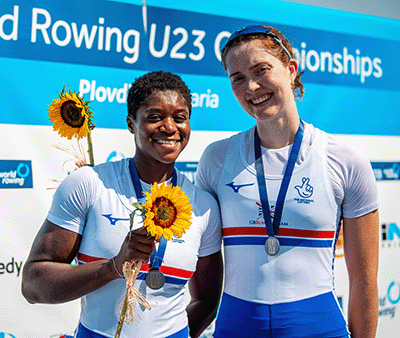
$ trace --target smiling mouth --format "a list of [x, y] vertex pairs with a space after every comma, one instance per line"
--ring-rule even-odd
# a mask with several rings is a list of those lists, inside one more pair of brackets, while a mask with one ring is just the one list
[[177, 140], [155, 140], [156, 143], [160, 144], [173, 145], [177, 143], [179, 141]]
[[270, 94], [266, 94], [256, 99], [253, 99], [249, 100], [252, 104], [257, 105], [258, 105], [267, 101], [272, 97], [272, 93], [268, 93]]

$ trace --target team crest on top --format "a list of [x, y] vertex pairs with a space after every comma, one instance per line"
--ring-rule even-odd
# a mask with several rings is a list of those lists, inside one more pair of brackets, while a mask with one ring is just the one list
[[[256, 219], [250, 220], [249, 219], [249, 224], [252, 225], [265, 225], [265, 222], [264, 215], [261, 203], [257, 202], [255, 204], [257, 205], [258, 209], [258, 216]], [[273, 206], [270, 206], [270, 212], [271, 222], [273, 222], [273, 220], [275, 212], [275, 205], [271, 205]], [[288, 226], [288, 223], [286, 222], [281, 221], [280, 225], [283, 226]]]
[[298, 185], [295, 186], [295, 190], [296, 188], [298, 195], [302, 198], [294, 198], [294, 199], [297, 203], [301, 203], [308, 204], [312, 202], [314, 202], [315, 201], [309, 198], [313, 195], [313, 187], [310, 183], [310, 178], [306, 177], [302, 177], [302, 183]]

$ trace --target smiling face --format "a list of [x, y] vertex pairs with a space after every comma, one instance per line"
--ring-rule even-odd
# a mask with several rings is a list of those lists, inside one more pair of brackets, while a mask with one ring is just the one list
[[166, 91], [155, 90], [146, 99], [143, 105], [137, 110], [136, 119], [134, 119], [130, 116], [127, 117], [129, 131], [134, 134], [136, 149], [135, 162], [139, 162], [147, 165], [162, 164], [166, 165], [173, 164], [179, 155], [188, 143], [190, 134], [189, 109], [182, 94], [172, 90], [164, 90]]
[[233, 92], [236, 98], [244, 110], [251, 116], [260, 122], [286, 116], [292, 112], [297, 111], [292, 87], [292, 83], [297, 73], [297, 62], [292, 59], [287, 67], [277, 58], [269, 52], [262, 40], [259, 39], [247, 41], [231, 49], [228, 53], [226, 59], [226, 69], [230, 79]]

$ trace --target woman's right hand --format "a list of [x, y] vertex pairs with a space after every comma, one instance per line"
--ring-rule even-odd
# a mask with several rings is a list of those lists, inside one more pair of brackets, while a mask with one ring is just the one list
[[127, 234], [119, 252], [118, 255], [113, 258], [115, 264], [115, 268], [120, 276], [122, 276], [122, 267], [125, 262], [132, 262], [141, 261], [144, 263], [148, 263], [152, 254], [155, 249], [155, 239], [149, 235], [146, 229], [142, 228], [134, 230]]

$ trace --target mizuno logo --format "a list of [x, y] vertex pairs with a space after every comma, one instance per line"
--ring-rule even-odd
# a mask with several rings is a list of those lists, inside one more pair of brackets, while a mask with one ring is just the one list
[[102, 216], [103, 216], [109, 220], [111, 224], [111, 225], [115, 226], [116, 222], [119, 221], [128, 221], [131, 219], [127, 218], [118, 218], [110, 216], [113, 214], [102, 214]]
[[250, 186], [254, 185], [254, 183], [239, 185], [234, 185], [234, 182], [232, 182], [225, 185], [228, 186], [232, 188], [234, 192], [234, 193], [238, 193], [240, 188], [248, 186]]

